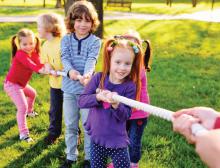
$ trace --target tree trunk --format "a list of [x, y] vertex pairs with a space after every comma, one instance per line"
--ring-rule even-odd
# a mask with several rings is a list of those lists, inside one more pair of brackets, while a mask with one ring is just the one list
[[214, 7], [215, 0], [212, 0], [212, 9], [213, 11]]
[[43, 6], [45, 9], [46, 5], [46, 0], [43, 0]]
[[171, 8], [172, 4], [172, 0], [166, 0], [167, 7], [168, 6], [170, 6]]
[[61, 0], [57, 0], [56, 3], [55, 8], [61, 8], [62, 7], [62, 3]]
[[192, 0], [192, 7], [196, 7], [197, 3], [197, 0]]
[[[98, 13], [99, 21], [100, 19], [100, 24], [96, 32], [95, 33], [98, 37], [102, 38], [103, 36], [103, 0], [89, 0], [92, 2], [96, 9]], [[67, 12], [70, 6], [76, 1], [78, 0], [67, 0], [65, 4], [65, 14], [67, 14]]]
[[76, 0], [67, 0], [64, 6], [65, 11], [65, 15], [66, 15], [69, 8]]
[[94, 5], [98, 13], [98, 17], [100, 21], [100, 24], [96, 32], [95, 33], [98, 37], [102, 38], [103, 36], [103, 0], [90, 0]]

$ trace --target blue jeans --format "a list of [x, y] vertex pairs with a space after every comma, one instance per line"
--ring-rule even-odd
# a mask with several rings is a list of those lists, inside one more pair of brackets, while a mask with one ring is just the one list
[[78, 132], [78, 128], [80, 116], [80, 110], [81, 112], [81, 119], [83, 127], [84, 133], [84, 144], [85, 160], [90, 160], [90, 137], [84, 127], [84, 123], [86, 122], [88, 115], [89, 109], [81, 109], [77, 106], [77, 102], [78, 98], [79, 95], [64, 93], [64, 100], [63, 105], [64, 115], [64, 119], [66, 127], [65, 136], [66, 149], [67, 159], [75, 161], [77, 160], [78, 152], [77, 148]]
[[63, 93], [61, 89], [50, 88], [50, 111], [49, 113], [50, 125], [48, 130], [50, 135], [52, 135], [56, 137], [59, 137], [61, 133], [62, 125], [62, 119], [63, 101]]
[[147, 118], [143, 118], [141, 119], [136, 119], [128, 120], [127, 123], [127, 130], [130, 141], [129, 149], [130, 161], [133, 163], [138, 163], [141, 157], [141, 141], [144, 130], [147, 124]]

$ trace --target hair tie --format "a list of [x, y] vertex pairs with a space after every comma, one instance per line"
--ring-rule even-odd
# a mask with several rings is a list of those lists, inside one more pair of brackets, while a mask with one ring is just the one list
[[139, 49], [137, 45], [133, 42], [130, 41], [128, 42], [129, 44], [132, 48], [135, 54], [138, 54], [139, 53]]

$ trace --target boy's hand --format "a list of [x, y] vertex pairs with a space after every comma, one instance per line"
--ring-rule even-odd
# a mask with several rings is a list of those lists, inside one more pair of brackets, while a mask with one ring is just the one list
[[72, 70], [69, 71], [69, 76], [71, 80], [78, 80], [77, 76], [81, 74], [77, 71], [72, 69]]
[[80, 75], [78, 75], [77, 78], [83, 86], [86, 86], [89, 82], [91, 79], [91, 75], [90, 74], [86, 74], [82, 76]]

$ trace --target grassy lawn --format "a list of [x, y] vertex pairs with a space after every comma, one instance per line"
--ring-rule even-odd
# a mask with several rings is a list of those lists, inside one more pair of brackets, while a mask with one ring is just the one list
[[[154, 55], [152, 70], [148, 75], [148, 87], [152, 104], [161, 107], [175, 111], [182, 108], [201, 105], [206, 106], [210, 106], [220, 111], [220, 74], [220, 50], [218, 42], [220, 37], [220, 25], [217, 23], [210, 23], [190, 21], [145, 21], [126, 20], [122, 21], [105, 21], [105, 37], [115, 34], [123, 33], [129, 29], [135, 29], [139, 31], [144, 39], [150, 39], [153, 45]], [[65, 149], [64, 138], [63, 134], [57, 144], [48, 147], [44, 145], [43, 139], [46, 135], [48, 126], [49, 92], [48, 80], [46, 76], [34, 75], [30, 83], [37, 90], [38, 94], [35, 106], [35, 110], [41, 114], [36, 118], [28, 118], [28, 123], [31, 135], [36, 141], [32, 144], [28, 144], [19, 141], [17, 126], [15, 117], [16, 113], [16, 109], [2, 89], [2, 84], [9, 67], [10, 56], [10, 37], [19, 29], [23, 27], [28, 27], [32, 29], [36, 32], [36, 24], [8, 23], [2, 23], [0, 26], [0, 51], [1, 55], [0, 68], [0, 116], [1, 120], [0, 125], [0, 167], [6, 167], [10, 168], [17, 167], [39, 167], [37, 168], [49, 167], [53, 168], [59, 166], [65, 157], [64, 149]], [[172, 127], [171, 123], [155, 117], [151, 116], [149, 120], [148, 126], [144, 133], [143, 148], [143, 155], [140, 164], [141, 168], [151, 167], [160, 168], [186, 168], [190, 167], [202, 168], [206, 167], [200, 160], [195, 153], [192, 145], [188, 145], [184, 138], [172, 132]], [[82, 146], [80, 146], [79, 164], [75, 167], [79, 167], [83, 159]], [[101, 56], [96, 67], [98, 72], [101, 68]]]
[[[132, 7], [132, 12], [144, 13], [157, 14], [172, 14], [191, 13], [203, 10], [211, 10], [211, 1], [205, 0], [200, 0], [196, 8], [192, 8], [191, 1], [187, 0], [175, 0], [172, 5], [172, 7], [170, 7], [165, 4], [165, 0], [133, 0]], [[0, 16], [9, 15], [35, 15], [40, 13], [49, 12], [57, 12], [61, 14], [65, 13], [64, 12], [64, 9], [54, 9], [56, 2], [55, 0], [47, 0], [46, 3], [46, 8], [42, 8], [43, 4], [43, 0], [26, 0], [25, 4], [23, 0], [2, 0], [4, 1], [0, 1]], [[119, 11], [129, 11], [129, 9], [127, 8], [115, 7], [107, 7], [106, 4], [106, 0], [104, 0], [104, 12]], [[216, 2], [214, 8], [215, 9], [219, 9], [220, 7], [220, 2]]]

